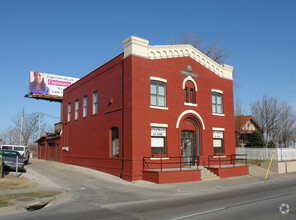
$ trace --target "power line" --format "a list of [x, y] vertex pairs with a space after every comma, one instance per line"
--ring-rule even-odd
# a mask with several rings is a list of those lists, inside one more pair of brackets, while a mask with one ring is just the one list
[[43, 115], [53, 118], [60, 119], [60, 117], [49, 115], [45, 113], [41, 112]]

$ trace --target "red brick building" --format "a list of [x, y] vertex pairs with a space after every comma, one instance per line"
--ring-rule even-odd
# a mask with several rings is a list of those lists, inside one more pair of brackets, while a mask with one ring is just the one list
[[[132, 36], [123, 42], [124, 52], [84, 77], [74, 84], [64, 90], [63, 103], [63, 129], [61, 141], [60, 156], [60, 162], [75, 164], [95, 169], [118, 176], [130, 181], [153, 178], [151, 173], [144, 171], [144, 157], [148, 157], [148, 161], [159, 161], [161, 157], [167, 161], [180, 160], [195, 163], [197, 159], [200, 166], [207, 166], [209, 155], [228, 155], [235, 154], [235, 126], [233, 108], [233, 88], [232, 67], [228, 65], [220, 65], [190, 45], [163, 45], [151, 46], [147, 40]], [[170, 176], [170, 182], [187, 181], [185, 177], [176, 173]], [[231, 175], [242, 175], [242, 171], [236, 171]], [[189, 176], [194, 174], [188, 172]], [[186, 156], [195, 156], [190, 158]]]

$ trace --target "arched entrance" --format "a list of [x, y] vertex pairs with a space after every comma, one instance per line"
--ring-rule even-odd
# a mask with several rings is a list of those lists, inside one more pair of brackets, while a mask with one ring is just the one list
[[200, 132], [199, 125], [197, 121], [194, 117], [188, 116], [180, 123], [181, 143], [181, 154], [184, 159], [185, 165], [191, 165], [195, 164], [195, 158], [196, 156], [200, 156]]

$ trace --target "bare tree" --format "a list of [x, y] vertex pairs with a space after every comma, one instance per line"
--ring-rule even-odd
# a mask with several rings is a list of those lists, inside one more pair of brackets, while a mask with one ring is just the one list
[[229, 57], [231, 53], [221, 46], [221, 40], [222, 36], [217, 37], [211, 44], [204, 44], [200, 37], [195, 37], [193, 33], [192, 33], [188, 35], [184, 34], [183, 38], [179, 41], [175, 41], [171, 36], [170, 43], [173, 44], [189, 44], [196, 48], [219, 64], [224, 63], [225, 59]]
[[296, 131], [296, 116], [294, 112], [293, 113], [293, 108], [289, 103], [285, 102], [281, 104], [281, 112], [279, 116], [279, 120], [278, 134], [280, 143], [283, 143], [285, 148], [288, 148], [295, 135]]
[[265, 147], [267, 147], [270, 137], [277, 126], [281, 109], [279, 104], [276, 98], [272, 97], [268, 97], [267, 95], [264, 95], [261, 100], [256, 101], [255, 103], [251, 103], [251, 111], [253, 116], [262, 128], [265, 139], [266, 145]]
[[[22, 136], [21, 140], [24, 145], [34, 144], [37, 139], [38, 133], [39, 114], [40, 113], [36, 112], [35, 113], [25, 114], [24, 117]], [[8, 144], [18, 144], [19, 140], [21, 123], [21, 114], [17, 114], [16, 116], [12, 118], [13, 125], [8, 126], [5, 130], [1, 132], [1, 136], [5, 143]], [[47, 124], [44, 120], [44, 115], [41, 115], [40, 122], [41, 120], [41, 134], [45, 134], [46, 132], [50, 132], [51, 130]]]

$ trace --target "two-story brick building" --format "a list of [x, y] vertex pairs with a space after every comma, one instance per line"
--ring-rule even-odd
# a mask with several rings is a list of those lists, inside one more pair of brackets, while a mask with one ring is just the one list
[[[64, 90], [63, 103], [63, 128], [60, 153], [60, 161], [92, 168], [121, 177], [130, 181], [145, 179], [149, 180], [150, 173], [143, 170], [145, 156], [150, 161], [169, 160], [174, 157], [186, 162], [196, 162], [196, 157], [200, 166], [207, 166], [209, 155], [218, 155], [223, 156], [235, 154], [235, 126], [233, 108], [233, 84], [232, 67], [228, 65], [220, 65], [190, 45], [163, 45], [151, 46], [148, 41], [137, 37], [131, 36], [123, 42], [124, 52], [84, 77], [74, 84]], [[175, 174], [170, 177], [170, 182], [182, 181], [182, 177]], [[241, 175], [246, 174], [246, 169], [242, 170], [232, 170], [232, 175]]]

